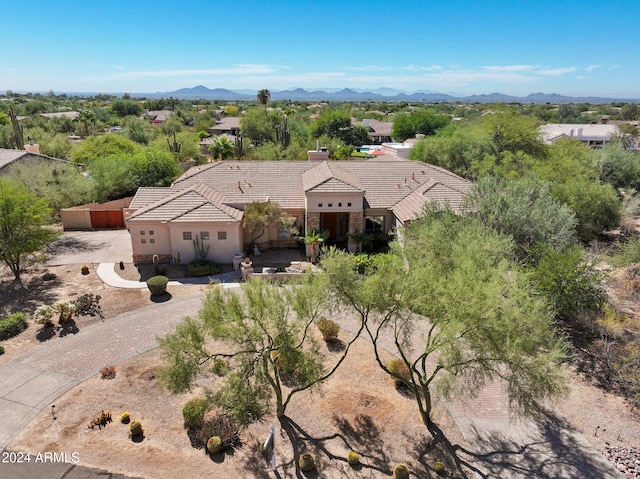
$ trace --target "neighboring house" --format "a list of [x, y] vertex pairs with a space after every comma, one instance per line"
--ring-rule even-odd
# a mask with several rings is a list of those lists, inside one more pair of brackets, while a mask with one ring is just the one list
[[[594, 149], [599, 149], [609, 142], [613, 136], [621, 133], [616, 124], [548, 124], [540, 127], [539, 130], [545, 144], [552, 144], [563, 138], [571, 138], [581, 142]], [[635, 150], [638, 146], [636, 140]]]
[[393, 122], [385, 122], [372, 119], [364, 119], [360, 122], [354, 119], [352, 121], [352, 125], [359, 125], [363, 126], [367, 129], [371, 144], [381, 144], [385, 142], [391, 142], [392, 140], [391, 134], [393, 126]]
[[232, 135], [226, 134], [220, 134], [220, 135], [204, 138], [199, 142], [200, 150], [201, 154], [206, 155], [210, 155], [209, 147], [215, 143], [216, 138], [226, 137], [233, 145], [237, 137]]
[[74, 120], [80, 117], [80, 113], [76, 111], [68, 111], [64, 112], [44, 113], [39, 114], [41, 117], [50, 118], [58, 118], [62, 117], [67, 118]]
[[[357, 245], [348, 235], [360, 232], [389, 234], [398, 226], [419, 218], [426, 203], [448, 204], [455, 210], [459, 210], [464, 196], [471, 186], [468, 181], [443, 169], [428, 164], [401, 159], [336, 162], [327, 160], [327, 152], [313, 151], [308, 156], [322, 161], [293, 162], [281, 161], [222, 161], [192, 168], [168, 188], [140, 188], [129, 208], [126, 223], [131, 235], [134, 262], [150, 262], [155, 254], [164, 262], [179, 256], [186, 263], [195, 257], [194, 242], [196, 237], [209, 247], [208, 259], [221, 263], [232, 263], [233, 254], [244, 251], [249, 241], [248, 234], [242, 227], [243, 208], [249, 202], [275, 202], [296, 220], [296, 226], [302, 235], [305, 230], [329, 230], [328, 243], [356, 252]], [[281, 232], [274, 226], [258, 243], [261, 248], [291, 243], [288, 232]]]
[[30, 164], [34, 163], [39, 164], [44, 163], [48, 164], [57, 163], [55, 162], [70, 164], [70, 161], [55, 158], [40, 154], [36, 151], [39, 151], [38, 145], [25, 145], [25, 148], [33, 149], [34, 151], [7, 149], [0, 149], [0, 176], [8, 174], [12, 166], [16, 164]]
[[208, 128], [208, 132], [213, 136], [218, 136], [224, 134], [235, 136], [237, 136], [239, 132], [240, 128], [240, 119], [237, 117], [224, 117], [219, 120], [216, 120], [216, 122], [212, 127]]
[[148, 109], [144, 114], [144, 118], [150, 121], [152, 125], [158, 125], [166, 122], [169, 117], [174, 113], [169, 110], [156, 110], [152, 111]]

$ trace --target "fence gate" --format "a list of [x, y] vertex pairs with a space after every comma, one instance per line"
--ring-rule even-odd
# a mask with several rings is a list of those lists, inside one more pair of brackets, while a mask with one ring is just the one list
[[123, 211], [121, 210], [106, 210], [104, 211], [90, 211], [91, 223], [93, 229], [121, 229], [125, 227]]

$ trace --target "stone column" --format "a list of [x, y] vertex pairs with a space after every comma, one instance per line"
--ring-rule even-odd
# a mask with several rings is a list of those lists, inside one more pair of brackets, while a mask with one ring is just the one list
[[[349, 235], [360, 233], [364, 232], [364, 211], [358, 211], [354, 212], [349, 212]], [[348, 241], [348, 251], [353, 252], [357, 251], [357, 243], [350, 238], [349, 236]]]

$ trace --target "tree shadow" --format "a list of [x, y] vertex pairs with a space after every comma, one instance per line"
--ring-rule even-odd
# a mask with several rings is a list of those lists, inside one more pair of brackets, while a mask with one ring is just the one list
[[72, 319], [64, 321], [58, 328], [59, 330], [59, 337], [64, 337], [70, 334], [76, 334], [79, 332], [79, 328], [77, 327], [76, 322]]
[[346, 345], [342, 340], [338, 339], [334, 339], [332, 340], [326, 341], [326, 345], [328, 350], [331, 352], [341, 352], [345, 350], [346, 349]]
[[[388, 465], [390, 460], [386, 453], [386, 449], [381, 439], [380, 431], [370, 416], [363, 414], [358, 414], [351, 422], [345, 418], [334, 414], [332, 420], [341, 433], [344, 437], [349, 450], [354, 450], [359, 452], [362, 458], [366, 459], [368, 464], [361, 466], [378, 470], [387, 474], [391, 473]], [[366, 451], [366, 453], [359, 451]]]
[[472, 441], [477, 452], [473, 452], [459, 447], [459, 450], [474, 459], [478, 477], [483, 478], [502, 477], [506, 476], [513, 477], [549, 479], [585, 477], [594, 478], [619, 478], [618, 472], [606, 458], [586, 442], [580, 433], [575, 430], [565, 419], [559, 417], [554, 413], [548, 412], [534, 421], [526, 421], [526, 432], [518, 443], [514, 443], [513, 439], [497, 430], [487, 432], [485, 427], [482, 432], [474, 428], [474, 437]]
[[36, 335], [36, 339], [41, 342], [46, 341], [56, 336], [57, 328], [54, 324], [49, 324], [44, 326], [40, 329]]
[[48, 245], [45, 249], [46, 254], [52, 257], [54, 256], [70, 254], [82, 252], [91, 252], [103, 248], [108, 245], [106, 243], [96, 244], [92, 244], [74, 237], [63, 235]]
[[55, 287], [60, 286], [60, 281], [58, 278], [49, 281], [45, 281], [40, 277], [34, 277], [25, 283], [14, 280], [7, 282], [1, 282], [2, 294], [0, 294], [0, 314], [6, 315], [14, 311], [23, 311], [31, 313], [39, 306], [43, 304], [51, 304], [55, 302], [57, 298], [54, 292]]
[[152, 295], [150, 296], [150, 300], [155, 303], [163, 303], [168, 301], [172, 299], [172, 295], [170, 293], [166, 292], [165, 293], [158, 295]]

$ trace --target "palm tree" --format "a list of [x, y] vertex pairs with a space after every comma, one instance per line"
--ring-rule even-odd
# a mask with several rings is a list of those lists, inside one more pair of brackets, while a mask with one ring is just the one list
[[214, 159], [219, 159], [223, 160], [229, 158], [233, 158], [235, 151], [235, 147], [233, 143], [226, 137], [216, 137], [213, 144], [209, 146], [209, 151]]
[[362, 252], [362, 247], [366, 244], [372, 243], [374, 238], [373, 235], [365, 233], [359, 232], [355, 232], [357, 233], [349, 234], [349, 237], [356, 243], [357, 247], [357, 251], [358, 253]]
[[317, 246], [318, 244], [324, 242], [329, 236], [329, 231], [325, 230], [321, 232], [317, 232], [314, 230], [307, 230], [304, 239], [305, 244], [311, 245], [311, 263], [314, 264], [318, 261]]
[[265, 115], [266, 113], [266, 109], [267, 105], [271, 98], [271, 94], [269, 90], [267, 89], [262, 89], [258, 91], [257, 96], [257, 101], [263, 105], [265, 109]]
[[82, 123], [84, 127], [84, 135], [86, 138], [89, 134], [89, 123], [95, 123], [97, 119], [95, 113], [91, 110], [87, 109], [83, 109], [79, 112], [79, 116], [77, 117], [77, 121]]

